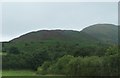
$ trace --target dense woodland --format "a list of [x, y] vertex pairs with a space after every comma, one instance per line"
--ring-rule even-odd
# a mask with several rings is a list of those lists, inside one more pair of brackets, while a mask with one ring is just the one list
[[[79, 76], [88, 75], [96, 76], [99, 75], [109, 75], [111, 76], [120, 74], [118, 71], [119, 61], [120, 55], [118, 55], [118, 46], [112, 45], [108, 46], [107, 44], [106, 46], [101, 44], [101, 46], [96, 45], [92, 46], [82, 46], [82, 47], [78, 44], [65, 44], [58, 42], [54, 43], [56, 44], [48, 44], [48, 46], [44, 46], [39, 50], [30, 51], [29, 53], [25, 52], [14, 46], [15, 47], [10, 47], [9, 50], [6, 51], [7, 54], [3, 56], [3, 69], [31, 69], [37, 71], [37, 73], [42, 74], [52, 74], [69, 75], [81, 75]], [[29, 47], [29, 43], [28, 45], [24, 45], [27, 47]], [[44, 44], [45, 44], [45, 42], [41, 43]]]
[[[1, 45], [3, 45], [3, 49], [2, 51], [4, 55], [3, 56], [3, 70], [8, 70], [10, 69], [15, 70], [28, 69], [36, 71], [37, 74], [40, 75], [44, 75], [48, 74], [57, 75], [77, 76], [116, 76], [120, 75], [120, 71], [119, 73], [120, 67], [120, 59], [119, 48], [118, 44], [114, 43], [110, 43], [101, 41], [96, 39], [96, 38], [89, 36], [86, 35], [82, 33], [84, 36], [85, 37], [81, 36], [78, 37], [79, 32], [69, 31], [68, 30], [67, 35], [70, 35], [71, 33], [72, 37], [67, 37], [68, 39], [64, 38], [67, 36], [65, 35], [65, 37], [61, 39], [60, 38], [61, 37], [64, 35], [60, 36], [61, 32], [62, 31], [57, 31], [58, 34], [54, 34], [50, 39], [46, 38], [43, 39], [45, 40], [39, 40], [39, 38], [37, 42], [37, 36], [31, 37], [31, 35], [30, 34], [27, 36], [25, 35], [19, 38], [9, 42], [5, 42]], [[32, 33], [33, 36], [36, 33]], [[48, 34], [51, 35], [51, 32]], [[30, 36], [32, 39], [29, 39]], [[54, 33], [53, 31], [52, 34]], [[52, 38], [55, 37], [57, 38]], [[83, 40], [78, 40], [81, 39]], [[66, 34], [66, 30], [65, 33]], [[59, 38], [58, 37], [59, 34]]]

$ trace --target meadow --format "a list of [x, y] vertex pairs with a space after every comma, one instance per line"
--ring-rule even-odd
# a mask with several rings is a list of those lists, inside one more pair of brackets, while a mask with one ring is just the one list
[[3, 70], [2, 72], [2, 76], [36, 76], [35, 72], [31, 70]]

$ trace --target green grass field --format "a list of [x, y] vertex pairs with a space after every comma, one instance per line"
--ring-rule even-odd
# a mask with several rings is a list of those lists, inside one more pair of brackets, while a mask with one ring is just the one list
[[57, 75], [37, 75], [35, 71], [27, 70], [3, 70], [2, 73], [2, 78], [66, 78], [68, 77]]
[[55, 76], [5, 76], [1, 78], [85, 78], [83, 77], [67, 77]]
[[3, 70], [2, 72], [2, 76], [36, 76], [36, 73], [34, 71], [28, 70]]

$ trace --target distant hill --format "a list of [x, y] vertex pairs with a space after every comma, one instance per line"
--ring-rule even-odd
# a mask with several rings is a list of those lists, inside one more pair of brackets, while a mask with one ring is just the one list
[[97, 41], [96, 38], [93, 37], [88, 35], [88, 34], [82, 32], [70, 30], [42, 30], [38, 31], [32, 32], [26, 34], [14, 39], [11, 41], [9, 42], [34, 42], [45, 41], [49, 40], [56, 41], [71, 41], [69, 42], [74, 41], [78, 41], [82, 43], [83, 42], [93, 42]]
[[11, 47], [16, 47], [20, 49], [21, 51], [26, 52], [37, 50], [43, 49], [43, 48], [47, 46], [51, 47], [56, 45], [59, 44], [62, 46], [68, 45], [66, 46], [74, 45], [78, 45], [82, 47], [83, 46], [89, 46], [93, 45], [91, 46], [106, 44], [104, 45], [108, 44], [112, 44], [117, 43], [118, 39], [118, 27], [116, 25], [108, 24], [97, 24], [95, 25], [94, 25], [87, 27], [81, 31], [65, 30], [43, 30], [31, 32], [20, 36], [20, 37], [14, 39], [8, 42], [3, 42], [3, 50], [6, 50], [10, 48]]
[[10, 41], [11, 42], [35, 42], [48, 40], [67, 41], [80, 41], [81, 43], [84, 42], [94, 42], [99, 41], [103, 43], [117, 43], [118, 41], [118, 26], [111, 24], [96, 24], [85, 28], [81, 31], [65, 30], [43, 30], [31, 32], [23, 35]]
[[101, 41], [107, 43], [105, 42], [110, 43], [118, 43], [118, 26], [111, 24], [95, 24], [97, 25], [93, 25], [86, 28], [81, 31], [88, 34], [91, 36], [96, 38]]

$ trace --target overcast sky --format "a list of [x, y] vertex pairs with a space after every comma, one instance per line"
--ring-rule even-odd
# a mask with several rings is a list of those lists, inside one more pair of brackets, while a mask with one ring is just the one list
[[25, 2], [27, 3], [3, 3], [2, 8], [2, 26], [3, 24], [2, 31], [2, 39], [0, 39], [0, 41], [8, 41], [19, 36], [29, 32], [34, 31], [45, 29], [50, 29], [48, 30], [55, 29], [74, 30], [80, 31], [82, 29], [86, 27], [94, 24], [103, 23], [118, 24], [118, 7], [117, 2], [103, 2], [99, 3], [93, 2], [88, 2], [68, 3], [62, 2], [57, 3], [53, 2], [49, 3], [39, 3], [41, 2], [35, 3], [31, 3]]

